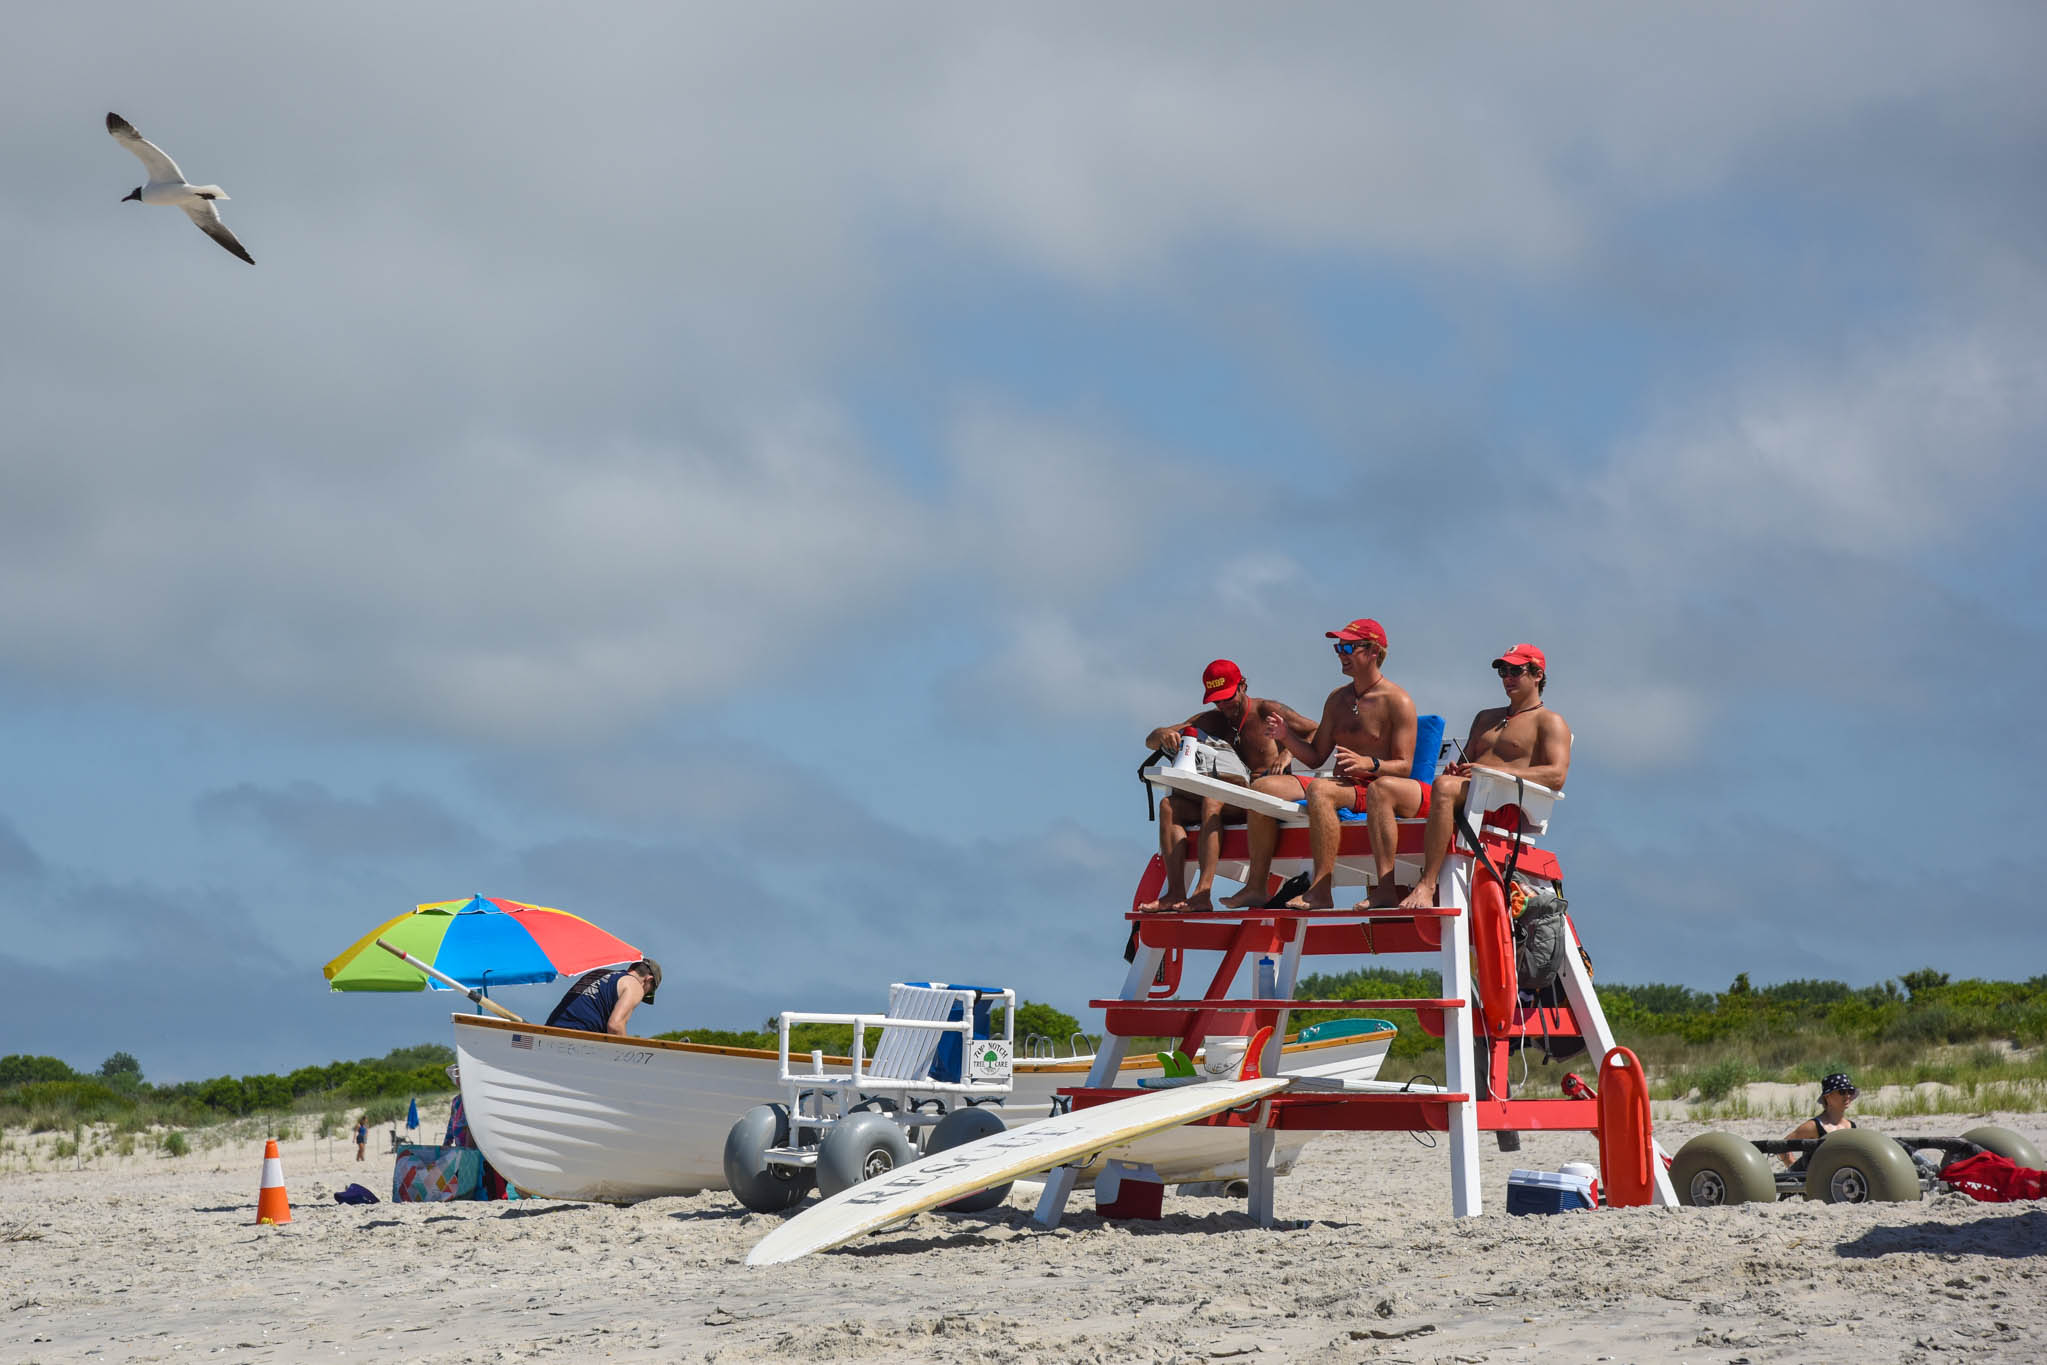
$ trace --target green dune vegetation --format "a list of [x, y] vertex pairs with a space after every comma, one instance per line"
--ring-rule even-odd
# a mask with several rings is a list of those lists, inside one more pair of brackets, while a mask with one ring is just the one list
[[65, 1163], [105, 1154], [125, 1157], [152, 1150], [171, 1155], [251, 1137], [337, 1136], [349, 1129], [359, 1113], [376, 1126], [402, 1117], [410, 1100], [453, 1090], [445, 1068], [455, 1060], [451, 1047], [425, 1044], [393, 1050], [383, 1057], [303, 1067], [283, 1076], [268, 1073], [153, 1085], [130, 1053], [116, 1052], [95, 1072], [81, 1073], [54, 1056], [0, 1055], [0, 1130], [26, 1130], [30, 1140], [0, 1140], [0, 1156], [33, 1154]]
[[[1693, 1113], [1718, 1117], [1804, 1112], [1806, 1096], [1758, 1103], [1746, 1088], [1760, 1081], [1814, 1086], [1828, 1072], [1849, 1071], [1862, 1091], [1858, 1112], [1880, 1115], [2005, 1109], [2032, 1113], [2047, 1107], [2047, 975], [2020, 982], [1958, 980], [1928, 968], [1871, 986], [1854, 987], [1839, 981], [1797, 980], [1756, 987], [1745, 972], [1719, 994], [1673, 985], [1595, 984], [1616, 1038], [1643, 1060], [1656, 1098], [1689, 1100]], [[1440, 975], [1429, 971], [1313, 975], [1300, 982], [1297, 999], [1437, 998]], [[1419, 1029], [1412, 1012], [1382, 1011], [1400, 1030], [1381, 1075], [1389, 1079], [1442, 1076], [1442, 1044]], [[1597, 1061], [1582, 1054], [1547, 1063], [1532, 1049], [1512, 1064], [1515, 1093], [1556, 1094], [1563, 1074], [1573, 1070], [1592, 1080]], [[1295, 1015], [1298, 1026], [1345, 1012]]]
[[[1804, 1111], [1804, 1096], [1757, 1100], [1751, 1083], [1772, 1082], [1811, 1087], [1828, 1072], [1849, 1070], [1862, 1090], [1858, 1112], [1873, 1114], [2047, 1110], [2047, 975], [2020, 982], [1958, 980], [1929, 968], [1864, 988], [1814, 979], [1753, 986], [1745, 972], [1719, 994], [1675, 985], [1600, 984], [1600, 997], [1617, 1037], [1643, 1060], [1658, 1099], [1687, 1100], [1694, 1115], [1721, 1117]], [[423, 1043], [373, 1058], [302, 1067], [286, 1075], [258, 1074], [151, 1085], [134, 1056], [119, 1051], [90, 1073], [50, 1056], [0, 1055], [0, 1130], [0, 1160], [35, 1156], [64, 1163], [156, 1151], [169, 1155], [252, 1137], [342, 1136], [361, 1113], [375, 1126], [402, 1118], [409, 1098], [438, 1096], [454, 1089], [444, 1069], [455, 1060], [449, 1047]], [[1300, 983], [1297, 998], [1329, 1000], [1438, 997], [1437, 972], [1374, 972], [1311, 975]], [[1400, 1027], [1382, 1076], [1442, 1078], [1442, 1047], [1405, 1011], [1375, 1011]], [[1597, 1062], [1581, 1053], [1549, 1062], [1531, 1048], [1512, 1064], [1516, 1094], [1555, 1094], [1568, 1070], [1592, 1077]], [[1050, 1006], [1028, 1001], [1018, 1005], [1018, 1051], [1034, 1036], [1066, 1055], [1080, 1021]], [[656, 1036], [714, 1045], [776, 1048], [776, 1019], [757, 1030], [691, 1029]], [[847, 1026], [800, 1025], [792, 1029], [792, 1048], [844, 1056], [852, 1040]], [[1295, 1028], [1354, 1011], [1297, 1013]], [[1171, 1045], [1168, 1040], [1136, 1040], [1138, 1051]]]

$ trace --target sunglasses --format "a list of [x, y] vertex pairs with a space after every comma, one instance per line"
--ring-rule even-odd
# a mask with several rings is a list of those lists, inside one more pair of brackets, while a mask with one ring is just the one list
[[1496, 673], [1502, 678], [1519, 677], [1530, 673], [1535, 670], [1533, 665], [1519, 665], [1495, 664]]
[[1344, 657], [1348, 657], [1365, 645], [1364, 641], [1353, 642], [1347, 641], [1338, 641], [1333, 644], [1335, 652]]

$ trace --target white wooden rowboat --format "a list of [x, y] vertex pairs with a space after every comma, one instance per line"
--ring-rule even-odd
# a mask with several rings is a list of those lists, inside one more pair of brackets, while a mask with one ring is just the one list
[[[556, 1198], [620, 1203], [727, 1187], [721, 1164], [724, 1140], [736, 1119], [755, 1104], [786, 1102], [775, 1051], [601, 1035], [469, 1015], [454, 1015], [454, 1033], [465, 1116], [480, 1150], [505, 1178], [526, 1192]], [[1189, 1127], [1168, 1130], [1113, 1153], [1119, 1159], [1149, 1163], [1170, 1183], [1240, 1179], [1247, 1173], [1247, 1148], [1238, 1130]], [[1284, 1049], [1281, 1074], [1310, 1073], [1367, 1082], [1375, 1077], [1395, 1034], [1391, 1026], [1323, 1040], [1289, 1043]], [[1056, 1089], [1086, 1083], [1091, 1057], [1017, 1060], [1014, 1091], [1000, 1109], [1009, 1127], [1051, 1115]], [[1287, 1172], [1311, 1133], [1280, 1133], [1277, 1170]], [[1118, 1084], [1161, 1073], [1154, 1058], [1126, 1060]], [[1111, 1154], [1106, 1152], [1082, 1176], [1087, 1180]]]

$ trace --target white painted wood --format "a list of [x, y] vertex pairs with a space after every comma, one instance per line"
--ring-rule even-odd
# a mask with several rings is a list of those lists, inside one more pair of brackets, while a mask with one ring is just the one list
[[[1440, 957], [1444, 999], [1463, 999], [1465, 1005], [1445, 1010], [1446, 1084], [1451, 1092], [1476, 1095], [1473, 979], [1470, 966], [1472, 857], [1456, 855], [1446, 860], [1438, 884], [1438, 904], [1459, 909], [1461, 914], [1442, 920], [1445, 929]], [[1479, 1175], [1477, 1111], [1473, 1103], [1452, 1101], [1448, 1106], [1448, 1143], [1451, 1168], [1453, 1217], [1478, 1216], [1483, 1210]]]
[[[1595, 1068], [1617, 1044], [1584, 963], [1583, 951], [1574, 926], [1566, 916], [1568, 939], [1563, 981], [1566, 997], [1588, 1046], [1588, 1052]], [[1665, 1154], [1657, 1143], [1651, 1165], [1655, 1183], [1653, 1204], [1673, 1206], [1679, 1202], [1662, 1159]]]

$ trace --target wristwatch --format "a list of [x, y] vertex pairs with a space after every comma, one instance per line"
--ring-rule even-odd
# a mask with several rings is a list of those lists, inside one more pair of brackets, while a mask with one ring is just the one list
[[1373, 772], [1375, 775], [1379, 773], [1381, 766], [1381, 759], [1377, 756], [1372, 756], [1373, 768]]

